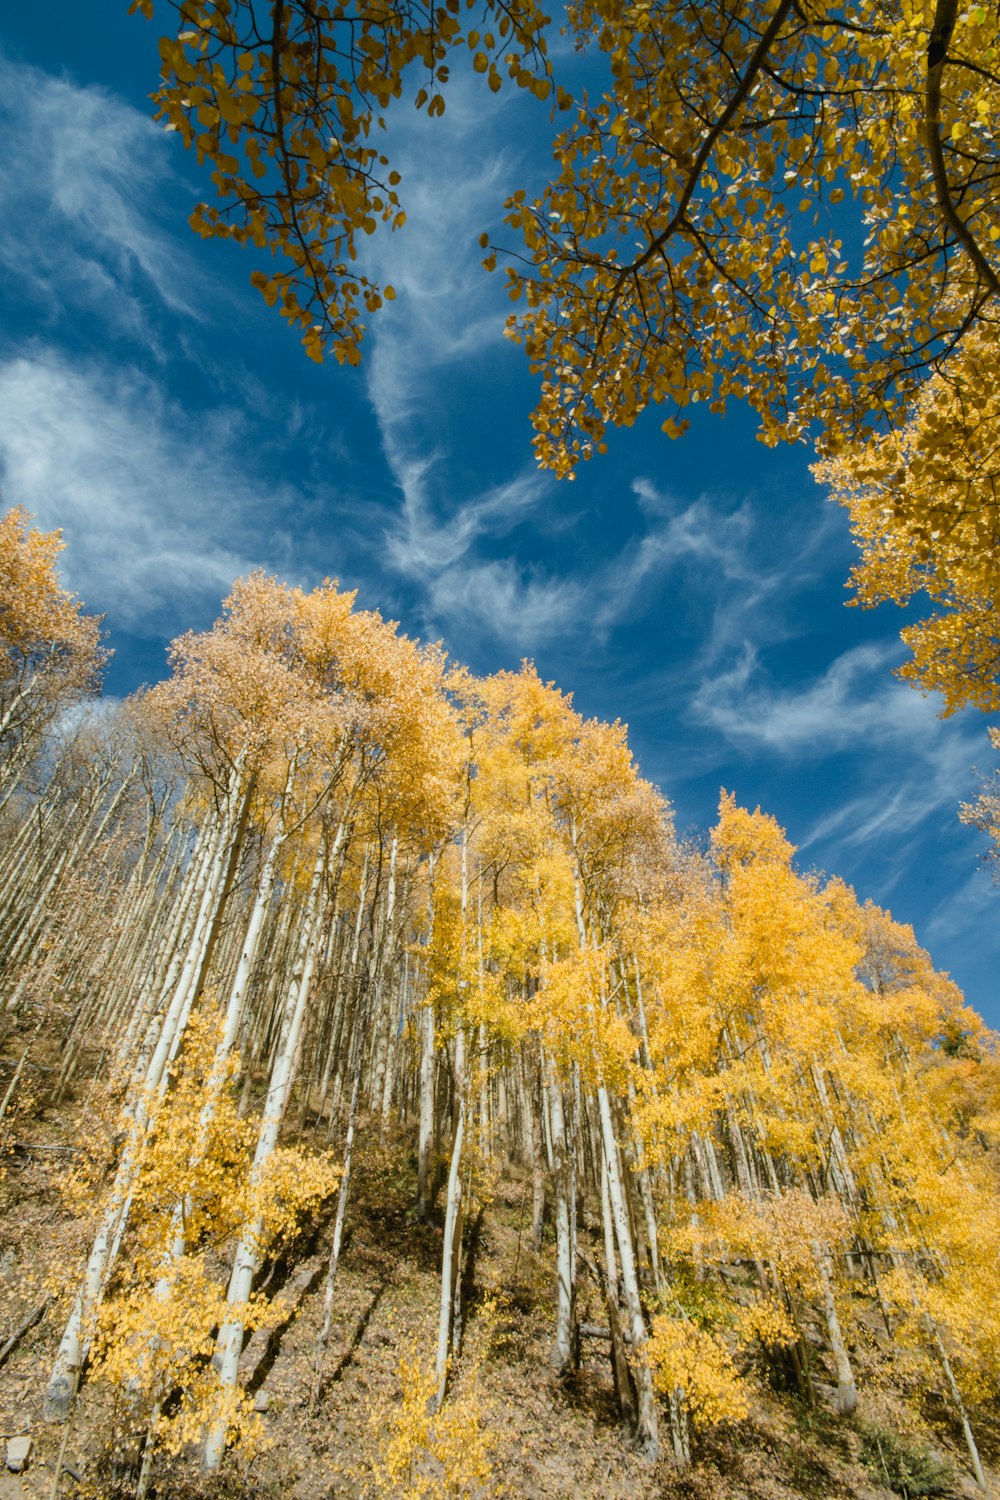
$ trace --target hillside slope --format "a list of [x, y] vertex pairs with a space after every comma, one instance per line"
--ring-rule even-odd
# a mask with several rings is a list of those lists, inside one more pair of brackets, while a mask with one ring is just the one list
[[[523, 1175], [500, 1180], [472, 1227], [465, 1273], [466, 1328], [453, 1386], [459, 1397], [473, 1389], [478, 1428], [488, 1444], [491, 1479], [476, 1493], [575, 1500], [891, 1500], [896, 1495], [978, 1495], [944, 1391], [925, 1388], [873, 1318], [864, 1328], [868, 1348], [852, 1348], [870, 1391], [852, 1419], [837, 1419], [822, 1396], [811, 1406], [757, 1369], [749, 1419], [717, 1428], [697, 1442], [691, 1467], [679, 1473], [669, 1456], [652, 1466], [637, 1454], [617, 1410], [608, 1341], [598, 1333], [604, 1319], [602, 1290], [588, 1271], [580, 1279], [580, 1322], [596, 1332], [581, 1339], [579, 1368], [571, 1378], [558, 1378], [549, 1368], [555, 1247], [548, 1224], [539, 1250], [531, 1246], [531, 1180]], [[255, 1401], [263, 1444], [258, 1457], [214, 1477], [201, 1474], [197, 1451], [158, 1460], [152, 1492], [164, 1500], [206, 1497], [313, 1500], [408, 1493], [388, 1486], [379, 1461], [387, 1439], [404, 1417], [399, 1365], [409, 1354], [430, 1362], [437, 1323], [442, 1226], [439, 1212], [421, 1224], [412, 1213], [416, 1186], [412, 1144], [398, 1133], [383, 1143], [376, 1121], [364, 1120], [354, 1195], [341, 1263], [321, 1399], [313, 1409], [310, 1396], [332, 1226], [332, 1202], [302, 1229], [285, 1259], [263, 1271], [284, 1312], [276, 1330], [248, 1340], [240, 1373]], [[32, 1454], [23, 1474], [0, 1472], [0, 1500], [48, 1500], [62, 1448], [59, 1496], [123, 1497], [134, 1492], [135, 1467], [115, 1466], [114, 1404], [105, 1387], [85, 1382], [69, 1430], [41, 1422], [41, 1395], [59, 1329], [56, 1304], [52, 1301], [0, 1370], [0, 1432], [32, 1435]], [[61, 1186], [77, 1110], [69, 1108], [20, 1118], [22, 1134], [5, 1161], [3, 1275], [7, 1326], [25, 1320], [78, 1245]], [[581, 1224], [582, 1259], [593, 1268], [601, 1228], [590, 1204]], [[1000, 1460], [999, 1420], [976, 1431], [984, 1459]], [[817, 1337], [816, 1372], [833, 1387]], [[988, 1466], [989, 1493], [1000, 1494], [997, 1471]]]

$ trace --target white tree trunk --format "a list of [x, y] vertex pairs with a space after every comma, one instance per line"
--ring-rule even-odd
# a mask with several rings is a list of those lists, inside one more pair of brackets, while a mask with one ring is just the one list
[[834, 1403], [836, 1412], [843, 1417], [851, 1415], [857, 1407], [857, 1391], [852, 1369], [839, 1322], [833, 1290], [833, 1272], [831, 1256], [827, 1248], [814, 1240], [810, 1247], [821, 1278], [824, 1313], [837, 1379], [837, 1388]]
[[43, 1403], [43, 1419], [53, 1423], [67, 1420], [79, 1382], [90, 1334], [89, 1324], [103, 1294], [104, 1286], [127, 1222], [135, 1176], [150, 1119], [166, 1088], [168, 1063], [175, 1054], [194, 998], [193, 987], [213, 919], [215, 901], [223, 882], [228, 859], [227, 835], [234, 824], [224, 814], [206, 875], [196, 926], [181, 973], [148, 1063], [125, 1109], [126, 1139], [114, 1181], [89, 1258], [82, 1285], [75, 1300], [52, 1368]]
[[[299, 944], [292, 980], [287, 992], [251, 1176], [251, 1188], [259, 1188], [267, 1162], [275, 1149], [292, 1082], [314, 964], [321, 936], [323, 878], [327, 861], [326, 851], [321, 851], [316, 863], [301, 928]], [[227, 1293], [227, 1305], [240, 1310], [248, 1301], [259, 1262], [259, 1249], [264, 1217], [259, 1212], [242, 1230]], [[243, 1342], [244, 1320], [240, 1311], [235, 1311], [219, 1331], [214, 1359], [223, 1392], [236, 1390], [239, 1360]], [[204, 1465], [207, 1470], [217, 1469], [224, 1454], [228, 1425], [224, 1419], [215, 1423], [206, 1442]]]
[[552, 1059], [547, 1057], [547, 1094], [553, 1161], [553, 1185], [557, 1250], [557, 1299], [555, 1336], [550, 1361], [557, 1373], [566, 1375], [574, 1366], [576, 1347], [575, 1306], [576, 1274], [573, 1239], [570, 1169], [561, 1086]]
[[610, 1101], [606, 1087], [602, 1083], [597, 1090], [602, 1140], [612, 1214], [621, 1265], [624, 1298], [629, 1320], [638, 1405], [636, 1437], [640, 1450], [652, 1462], [659, 1457], [658, 1419], [647, 1350], [647, 1334], [641, 1301], [626, 1200], [619, 1165]]
[[355, 1075], [349, 1113], [333, 1237], [324, 1292], [323, 1318], [314, 1356], [314, 1372], [311, 1400], [314, 1409], [319, 1400], [322, 1384], [323, 1364], [329, 1342], [336, 1276], [341, 1250], [343, 1230], [349, 1191], [362, 1070], [358, 1069]]
[[446, 1390], [452, 1331], [452, 1319], [460, 1261], [462, 1214], [462, 1193], [461, 1172], [466, 1116], [465, 1085], [465, 1047], [463, 1029], [459, 1027], [455, 1044], [455, 1085], [458, 1113], [452, 1149], [447, 1192], [447, 1201], [442, 1254], [439, 1319], [435, 1369], [436, 1388], [434, 1400], [437, 1407], [441, 1406]]

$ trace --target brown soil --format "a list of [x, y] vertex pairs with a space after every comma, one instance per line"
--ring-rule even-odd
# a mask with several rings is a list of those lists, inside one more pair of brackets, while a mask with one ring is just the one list
[[[691, 1468], [679, 1474], [668, 1457], [652, 1467], [633, 1450], [616, 1412], [607, 1342], [585, 1338], [577, 1379], [560, 1383], [549, 1370], [554, 1269], [552, 1245], [529, 1247], [531, 1186], [513, 1178], [497, 1185], [491, 1202], [468, 1230], [473, 1249], [466, 1275], [466, 1332], [463, 1359], [454, 1375], [459, 1389], [475, 1367], [498, 1493], [554, 1500], [890, 1500], [898, 1492], [877, 1483], [861, 1458], [865, 1423], [889, 1432], [918, 1424], [954, 1469], [953, 1494], [976, 1495], [943, 1400], [879, 1383], [877, 1365], [891, 1356], [872, 1333], [871, 1348], [857, 1350], [862, 1405], [849, 1423], [759, 1380], [750, 1420], [700, 1436]], [[288, 1317], [269, 1342], [259, 1340], [243, 1355], [247, 1378], [260, 1395], [268, 1449], [246, 1470], [234, 1459], [219, 1476], [202, 1477], [193, 1457], [157, 1465], [152, 1493], [161, 1499], [327, 1500], [372, 1494], [367, 1475], [399, 1400], [398, 1358], [414, 1341], [431, 1356], [439, 1297], [440, 1223], [414, 1221], [414, 1171], [407, 1140], [380, 1146], [375, 1127], [366, 1127], [357, 1163], [321, 1402], [313, 1412], [309, 1396], [331, 1229], [329, 1216], [315, 1224], [272, 1279], [284, 1280]], [[58, 1113], [32, 1112], [15, 1119], [16, 1148], [3, 1160], [0, 1343], [40, 1302], [54, 1277], [57, 1295], [0, 1370], [0, 1434], [30, 1433], [34, 1445], [29, 1467], [19, 1476], [0, 1468], [0, 1500], [49, 1500], [63, 1443], [58, 1496], [118, 1497], [108, 1451], [112, 1422], [108, 1396], [94, 1381], [84, 1383], [69, 1431], [42, 1423], [40, 1401], [72, 1288], [80, 1272], [87, 1226], [70, 1215], [61, 1188], [73, 1152], [73, 1108]], [[976, 1415], [985, 1460], [1000, 1456], [1000, 1428], [987, 1410]], [[584, 1276], [579, 1310], [583, 1321], [603, 1322], [598, 1289]], [[585, 1247], [597, 1226], [585, 1224], [580, 1237]]]

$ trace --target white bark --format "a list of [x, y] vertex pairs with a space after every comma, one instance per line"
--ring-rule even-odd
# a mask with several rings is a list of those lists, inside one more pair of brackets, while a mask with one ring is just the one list
[[193, 987], [214, 913], [213, 906], [223, 880], [228, 858], [227, 835], [233, 825], [224, 813], [209, 863], [194, 933], [168, 1009], [161, 1024], [148, 1064], [135, 1086], [125, 1112], [126, 1139], [111, 1192], [108, 1197], [80, 1289], [75, 1300], [57, 1352], [43, 1401], [43, 1418], [50, 1423], [67, 1420], [78, 1386], [90, 1336], [89, 1324], [100, 1300], [127, 1221], [133, 1187], [149, 1122], [165, 1090], [168, 1077], [167, 1065], [176, 1052], [194, 998]]
[[619, 1280], [613, 1223], [609, 1196], [606, 1161], [601, 1161], [601, 1195], [606, 1275], [607, 1280], [606, 1297], [614, 1376], [621, 1412], [631, 1430], [636, 1422], [636, 1410], [620, 1321], [618, 1296]]
[[565, 1126], [562, 1091], [552, 1059], [547, 1057], [547, 1097], [553, 1160], [553, 1185], [557, 1252], [556, 1256], [557, 1278], [556, 1328], [550, 1362], [558, 1374], [567, 1374], [573, 1366], [576, 1347], [575, 1309], [576, 1273], [573, 1239], [571, 1177]]
[[[251, 1176], [251, 1189], [259, 1189], [266, 1165], [275, 1148], [290, 1091], [316, 955], [321, 938], [322, 895], [327, 856], [322, 850], [317, 858], [302, 923], [296, 963], [283, 1007], [281, 1024]], [[263, 1227], [263, 1215], [259, 1212], [242, 1230], [227, 1293], [227, 1304], [239, 1310], [248, 1302], [259, 1260], [259, 1249]], [[220, 1328], [214, 1362], [218, 1371], [219, 1382], [224, 1391], [236, 1390], [244, 1329], [243, 1313], [235, 1311]], [[221, 1420], [214, 1425], [205, 1444], [204, 1468], [214, 1471], [222, 1461], [228, 1425]]]
[[311, 1397], [313, 1408], [317, 1404], [321, 1393], [323, 1366], [330, 1335], [336, 1275], [338, 1269], [351, 1174], [361, 1077], [360, 1068], [355, 1075], [349, 1113], [333, 1237], [324, 1292], [323, 1318], [314, 1356], [314, 1375]]
[[959, 1415], [961, 1424], [977, 1485], [983, 1490], [987, 1491], [987, 1485], [978, 1449], [964, 1403], [953, 1372], [952, 1367], [939, 1332], [931, 1325], [933, 1339], [948, 1383], [951, 1395]]
[[447, 1192], [447, 1202], [443, 1241], [439, 1317], [435, 1367], [436, 1390], [434, 1399], [436, 1408], [442, 1404], [446, 1389], [452, 1330], [452, 1321], [460, 1264], [462, 1224], [462, 1192], [461, 1171], [466, 1117], [464, 1035], [461, 1026], [456, 1036], [455, 1051], [455, 1086], [458, 1112], [452, 1149]]
[[837, 1380], [837, 1388], [834, 1403], [836, 1412], [842, 1416], [850, 1416], [857, 1407], [857, 1391], [852, 1369], [839, 1322], [833, 1290], [833, 1272], [831, 1256], [828, 1249], [817, 1241], [811, 1243], [812, 1253], [821, 1278], [824, 1312]]
[[631, 1337], [638, 1406], [636, 1437], [640, 1450], [652, 1462], [659, 1457], [658, 1419], [647, 1350], [647, 1333], [641, 1301], [627, 1206], [620, 1169], [609, 1096], [603, 1083], [597, 1090], [602, 1140], [612, 1214], [621, 1266], [622, 1284]]

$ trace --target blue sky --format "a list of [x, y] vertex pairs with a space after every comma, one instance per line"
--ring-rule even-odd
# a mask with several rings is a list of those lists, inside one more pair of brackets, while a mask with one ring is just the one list
[[853, 557], [846, 519], [811, 482], [806, 449], [765, 450], [746, 411], [699, 418], [679, 443], [661, 436], [655, 416], [612, 438], [608, 452], [567, 485], [536, 472], [529, 442], [534, 386], [522, 354], [501, 336], [508, 305], [501, 276], [481, 271], [478, 233], [488, 229], [502, 242], [502, 199], [544, 174], [549, 127], [546, 108], [458, 77], [443, 120], [404, 119], [391, 145], [409, 223], [396, 237], [371, 240], [371, 266], [397, 287], [397, 301], [373, 319], [362, 368], [316, 367], [247, 283], [251, 261], [234, 247], [196, 241], [185, 221], [207, 185], [177, 139], [151, 123], [146, 97], [157, 83], [156, 29], [105, 0], [10, 11], [0, 24], [0, 480], [3, 504], [21, 503], [66, 538], [64, 579], [92, 608], [105, 613], [114, 652], [107, 691], [120, 694], [165, 672], [165, 642], [183, 629], [207, 627], [234, 577], [256, 566], [306, 586], [335, 575], [413, 635], [436, 640], [479, 673], [514, 666], [527, 655], [589, 715], [626, 720], [642, 769], [674, 803], [680, 831], [702, 834], [714, 819], [720, 787], [776, 815], [800, 849], [800, 865], [838, 874], [907, 923], [993, 1025], [1000, 1025], [1000, 894], [977, 861], [985, 841], [956, 818], [991, 759], [981, 715], [938, 720], [937, 705], [894, 679], [901, 612], [846, 609], [844, 583]]

